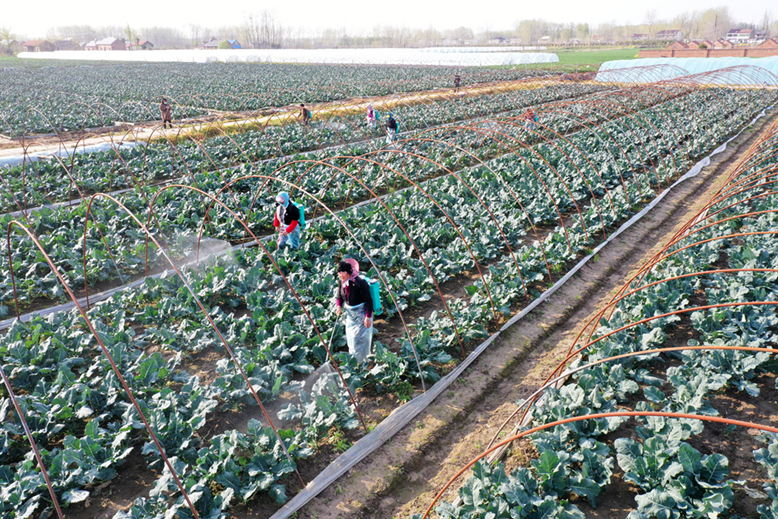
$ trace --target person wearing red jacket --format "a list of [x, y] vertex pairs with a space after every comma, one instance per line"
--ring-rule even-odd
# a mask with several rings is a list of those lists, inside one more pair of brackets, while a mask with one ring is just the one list
[[291, 201], [287, 192], [280, 192], [276, 198], [276, 208], [273, 224], [280, 236], [278, 242], [278, 249], [288, 246], [294, 249], [299, 249], [301, 233], [301, 228], [299, 223], [300, 217], [300, 211], [296, 204]]

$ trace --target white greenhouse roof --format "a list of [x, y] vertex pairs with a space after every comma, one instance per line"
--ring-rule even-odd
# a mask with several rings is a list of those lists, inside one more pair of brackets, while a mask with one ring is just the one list
[[19, 53], [20, 58], [83, 60], [95, 60], [153, 62], [256, 62], [301, 63], [413, 65], [474, 66], [526, 64], [559, 62], [557, 55], [552, 53], [530, 52], [507, 52], [503, 49], [487, 48], [483, 49], [475, 48], [462, 49], [454, 47], [446, 48], [400, 49], [393, 48], [359, 49], [278, 49], [184, 50], [119, 51], [100, 53], [87, 53], [82, 51], [32, 52]]
[[651, 58], [609, 61], [602, 64], [597, 75], [597, 81], [651, 82], [677, 79], [686, 76], [706, 74], [698, 80], [718, 84], [741, 85], [778, 85], [778, 56], [760, 58], [734, 57], [712, 58]]

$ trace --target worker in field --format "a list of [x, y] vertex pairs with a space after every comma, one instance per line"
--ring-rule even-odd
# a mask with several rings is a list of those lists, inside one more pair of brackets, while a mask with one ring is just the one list
[[306, 108], [304, 104], [301, 103], [300, 107], [301, 109], [301, 115], [300, 115], [303, 125], [308, 126], [311, 118], [311, 114], [310, 110]]
[[374, 130], [377, 122], [376, 113], [371, 103], [367, 108], [366, 119], [369, 127]]
[[389, 112], [388, 117], [386, 124], [386, 130], [387, 136], [386, 140], [387, 144], [391, 144], [395, 142], [397, 134], [398, 126], [397, 122], [391, 112]]
[[363, 362], [371, 352], [372, 332], [373, 302], [368, 283], [365, 279], [359, 276], [359, 266], [355, 259], [346, 259], [340, 262], [337, 271], [340, 282], [336, 290], [336, 312], [339, 317], [344, 310], [346, 316], [345, 329], [349, 353], [355, 357], [358, 362]]
[[529, 131], [533, 131], [535, 126], [535, 122], [537, 121], [537, 116], [531, 107], [527, 109], [524, 117], [525, 121], [525, 128]]
[[280, 236], [278, 240], [277, 249], [288, 246], [294, 249], [299, 249], [300, 243], [302, 226], [300, 225], [301, 213], [299, 207], [291, 201], [288, 192], [280, 192], [275, 199], [276, 205], [276, 209], [273, 224]]
[[162, 117], [163, 123], [163, 129], [165, 129], [167, 124], [171, 128], [173, 127], [172, 122], [172, 108], [165, 98], [163, 97], [160, 105], [160, 109]]
[[456, 72], [454, 78], [454, 92], [458, 94], [461, 84], [461, 78], [458, 72]]

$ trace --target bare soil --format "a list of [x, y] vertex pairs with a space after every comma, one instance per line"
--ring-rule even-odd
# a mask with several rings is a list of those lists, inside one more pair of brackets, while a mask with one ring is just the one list
[[[562, 359], [587, 320], [600, 310], [645, 260], [655, 254], [684, 221], [690, 218], [721, 185], [737, 160], [775, 115], [775, 110], [736, 139], [697, 176], [678, 186], [644, 218], [602, 250], [597, 261], [588, 264], [542, 306], [502, 334], [451, 388], [394, 437], [296, 513], [298, 519], [370, 518], [375, 519], [409, 517], [413, 513], [423, 513], [439, 490], [459, 469], [484, 450], [502, 423], [517, 408], [515, 403], [535, 391]], [[731, 479], [748, 479], [750, 488], [761, 488], [759, 477], [754, 471], [751, 452], [757, 446], [753, 431], [729, 431], [722, 427], [710, 426], [694, 446], [704, 453], [721, 452], [730, 457]], [[717, 396], [714, 404], [727, 416], [756, 420], [764, 423], [776, 421], [778, 394], [768, 387], [758, 400], [727, 392]], [[635, 487], [616, 476], [601, 496], [598, 508], [594, 510], [584, 502], [575, 502], [590, 518], [624, 519], [634, 507]], [[525, 445], [514, 448], [507, 466], [525, 465], [533, 452]], [[741, 515], [753, 516], [754, 504], [746, 500], [744, 491], [737, 491], [735, 512]], [[678, 326], [676, 341], [686, 341], [692, 333], [689, 327]], [[455, 484], [443, 498], [452, 502], [456, 496]], [[257, 517], [235, 511], [235, 517]]]

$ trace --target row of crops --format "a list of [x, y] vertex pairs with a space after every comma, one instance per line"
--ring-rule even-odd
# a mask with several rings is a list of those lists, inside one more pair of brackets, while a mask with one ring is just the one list
[[[161, 119], [158, 106], [163, 95], [171, 102], [176, 120], [204, 115], [212, 111], [252, 111], [301, 103], [316, 103], [451, 87], [456, 69], [448, 67], [344, 66], [231, 63], [150, 63], [92, 66], [0, 69], [0, 133], [13, 136], [54, 133], [112, 126], [116, 123], [139, 122]], [[459, 72], [467, 85], [499, 81], [523, 79], [548, 74], [536, 69], [501, 69], [467, 68]]]
[[[150, 467], [160, 473], [153, 490], [118, 517], [152, 517], [164, 513], [218, 517], [230, 506], [265, 494], [282, 503], [299, 462], [314, 455], [321, 440], [335, 431], [365, 427], [355, 395], [381, 393], [405, 384], [433, 384], [496, 320], [537, 295], [576, 258], [667, 183], [774, 100], [773, 91], [665, 86], [595, 94], [543, 106], [536, 131], [526, 132], [519, 113], [507, 112], [411, 132], [389, 149], [371, 141], [276, 162], [206, 165], [178, 185], [140, 189], [113, 199], [99, 196], [75, 209], [41, 210], [13, 223], [10, 215], [12, 264], [3, 263], [5, 311], [17, 300], [30, 304], [60, 297], [65, 287], [84, 283], [121, 283], [144, 270], [146, 253], [159, 270], [172, 254], [179, 261], [194, 248], [201, 228], [211, 237], [234, 243], [268, 229], [268, 199], [276, 190], [288, 190], [313, 214], [300, 251], [269, 251], [265, 245], [243, 248], [177, 275], [146, 279], [138, 289], [123, 291], [83, 312], [61, 313], [12, 324], [0, 343], [6, 388], [1, 406], [0, 457], [4, 513], [23, 518], [55, 506], [42, 472], [44, 466], [58, 500], [68, 506], [87, 500], [93, 490], [114, 478], [133, 449], [139, 449]], [[355, 257], [369, 274], [382, 280], [391, 322], [403, 319], [404, 337], [394, 345], [377, 343], [366, 369], [344, 354], [335, 353], [345, 342], [329, 300], [335, 283], [334, 266], [345, 256]], [[216, 418], [250, 405], [264, 406], [291, 392], [299, 396], [273, 416], [250, 422], [246, 431], [209, 432]], [[444, 298], [439, 284], [468, 272], [477, 272], [479, 279], [462, 298]], [[201, 381], [196, 360], [203, 351], [219, 353], [214, 379]], [[410, 323], [401, 314], [411, 306], [430, 304], [440, 296], [439, 311]], [[302, 378], [329, 360], [337, 372], [320, 376], [309, 392], [302, 388]], [[40, 448], [40, 462], [25, 435], [26, 430]], [[155, 240], [150, 247], [142, 223], [151, 228]]]
[[[739, 103], [749, 103], [754, 92], [737, 92], [733, 101], [721, 97], [722, 91], [710, 89], [701, 94], [686, 87], [673, 91], [615, 93], [620, 105], [615, 108], [607, 96], [584, 97], [578, 102], [546, 105], [542, 117], [545, 126], [529, 136], [519, 121], [506, 112], [504, 122], [471, 120], [467, 122], [413, 133], [402, 151], [366, 151], [379, 146], [379, 141], [364, 141], [348, 148], [337, 148], [307, 156], [273, 160], [218, 169], [220, 162], [234, 164], [242, 155], [235, 145], [241, 137], [215, 138], [216, 143], [193, 146], [162, 146], [159, 153], [180, 161], [174, 168], [148, 150], [132, 151], [139, 161], [123, 160], [115, 176], [107, 174], [108, 164], [116, 164], [114, 153], [73, 157], [70, 170], [63, 173], [64, 164], [12, 168], [4, 177], [10, 183], [21, 175], [20, 186], [54, 200], [62, 197], [55, 179], [75, 178], [110, 176], [126, 187], [145, 171], [187, 175], [178, 181], [216, 196], [239, 214], [254, 233], [268, 233], [272, 193], [295, 184], [315, 198], [309, 205], [315, 217], [320, 202], [333, 209], [473, 164], [484, 163], [504, 175], [511, 175], [517, 159], [527, 171], [517, 181], [537, 183], [535, 190], [516, 187], [512, 193], [522, 217], [537, 225], [557, 219], [564, 226], [563, 213], [569, 210], [581, 210], [577, 202], [603, 190], [596, 185], [608, 178], [606, 187], [614, 187], [616, 177], [628, 191], [625, 179], [645, 167], [656, 168], [655, 183], [669, 173], [659, 159], [670, 161], [669, 167], [681, 171], [691, 157], [701, 154], [711, 141], [696, 131], [704, 115], [696, 111], [708, 101], [719, 108], [709, 117], [724, 117]], [[118, 206], [92, 211], [84, 248], [86, 203], [75, 210], [63, 207], [38, 211], [24, 218], [46, 250], [55, 251], [54, 261], [71, 286], [108, 282], [121, 284], [146, 270], [139, 252], [146, 244], [145, 236], [138, 232], [137, 223]], [[117, 200], [166, 237], [178, 261], [191, 252], [206, 213], [205, 199], [198, 192], [162, 187], [137, 187], [134, 191], [116, 196]], [[1, 256], [3, 290], [0, 294], [0, 317], [10, 315], [14, 299], [25, 307], [45, 305], [66, 295], [36, 249], [20, 234], [13, 234], [11, 246], [16, 255], [12, 266]], [[235, 243], [248, 237], [246, 229], [217, 204], [207, 213], [224, 217], [209, 218], [209, 236]], [[561, 181], [560, 193], [542, 201], [534, 197], [538, 189], [548, 191]], [[727, 132], [726, 122], [711, 122], [706, 130], [715, 136]], [[651, 194], [638, 183], [630, 204]], [[80, 186], [79, 191], [99, 190], [107, 185], [86, 183]], [[13, 287], [12, 270], [29, 274]], [[26, 206], [23, 192], [13, 196], [15, 207]], [[245, 178], [253, 173], [283, 179], [281, 183], [262, 177]], [[574, 156], [585, 163], [581, 169], [568, 163]], [[676, 113], [687, 109], [690, 120], [680, 119]], [[53, 193], [47, 196], [43, 185], [49, 181]], [[668, 136], [654, 133], [660, 124]], [[598, 175], [594, 185], [585, 175]], [[158, 259], [151, 250], [152, 269]], [[540, 178], [544, 171], [552, 177], [547, 181]], [[440, 108], [431, 104], [430, 117]], [[98, 207], [111, 204], [97, 198]], [[33, 172], [44, 179], [35, 184]], [[641, 107], [653, 105], [651, 109], [639, 113]], [[6, 226], [15, 215], [4, 217]], [[747, 111], [735, 117], [746, 118]]]
[[[362, 114], [348, 116], [336, 114], [322, 121], [316, 121], [309, 126], [295, 125], [275, 125], [272, 117], [260, 129], [248, 124], [229, 127], [229, 133], [216, 122], [204, 129], [201, 133], [217, 135], [204, 141], [190, 140], [179, 142], [162, 139], [148, 140], [147, 145], [130, 148], [116, 146], [108, 152], [77, 154], [33, 162], [24, 161], [16, 167], [0, 169], [0, 182], [6, 189], [0, 193], [0, 208], [3, 212], [16, 211], [73, 199], [97, 192], [106, 192], [198, 174], [240, 164], [282, 159], [262, 166], [270, 172], [296, 154], [357, 143], [358, 148], [344, 153], [357, 154], [380, 148], [384, 143], [374, 139], [383, 131], [365, 126]], [[441, 125], [486, 118], [496, 114], [580, 96], [607, 89], [601, 85], [545, 81], [530, 88], [474, 97], [459, 97], [418, 105], [407, 100], [391, 108], [403, 131], [430, 129]], [[376, 109], [383, 109], [382, 103], [376, 102]]]
[[456, 503], [438, 502], [434, 510], [443, 518], [517, 518], [553, 515], [585, 518], [582, 508], [595, 508], [609, 498], [605, 494], [617, 478], [634, 486], [633, 519], [655, 517], [682, 518], [746, 516], [770, 519], [778, 517], [778, 432], [775, 400], [778, 388], [778, 359], [776, 355], [778, 232], [778, 123], [773, 124], [740, 162], [724, 185], [612, 299], [609, 305], [587, 324], [567, 358], [550, 377], [541, 398], [518, 402], [517, 426], [502, 445], [520, 438], [529, 439], [539, 455], [530, 465], [507, 472], [503, 463], [486, 463], [488, 451], [472, 462], [472, 475], [459, 490]]

